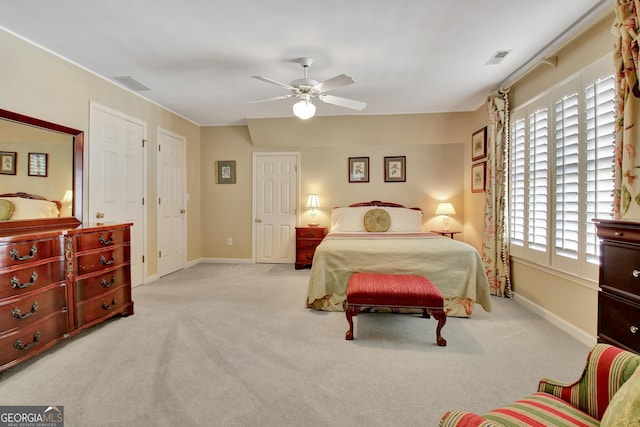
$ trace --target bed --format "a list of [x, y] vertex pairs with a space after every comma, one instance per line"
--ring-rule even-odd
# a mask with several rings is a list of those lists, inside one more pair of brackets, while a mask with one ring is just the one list
[[13, 193], [0, 194], [0, 221], [8, 221], [49, 218], [58, 218], [60, 214], [61, 202], [57, 201], [50, 201], [43, 197], [37, 195], [21, 192]]
[[[445, 299], [445, 311], [448, 316], [471, 317], [476, 302], [487, 311], [491, 311], [489, 286], [482, 260], [476, 249], [468, 244], [438, 234], [422, 232], [422, 210], [387, 202], [372, 201], [332, 209], [330, 232], [316, 249], [310, 274], [307, 302], [309, 308], [328, 311], [344, 311], [347, 283], [352, 273], [359, 272], [418, 275], [428, 278], [437, 286]], [[374, 221], [366, 221], [377, 215], [382, 217], [381, 225]]]

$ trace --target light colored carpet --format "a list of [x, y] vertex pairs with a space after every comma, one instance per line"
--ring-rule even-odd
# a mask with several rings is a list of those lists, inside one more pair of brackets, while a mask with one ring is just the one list
[[590, 348], [511, 300], [493, 297], [493, 313], [486, 313], [478, 305], [472, 319], [449, 318], [442, 332], [448, 347], [435, 345], [435, 320], [407, 314], [361, 314], [355, 318], [355, 341], [346, 341], [343, 336], [348, 328], [344, 313], [311, 311], [304, 306], [310, 270], [294, 270], [292, 265], [201, 264], [134, 289], [135, 316], [114, 319], [70, 339], [46, 353], [2, 374], [0, 381], [0, 405], [64, 405], [66, 427], [123, 426], [435, 426], [444, 411], [455, 408], [482, 412], [534, 392], [539, 379], [546, 376], [569, 382], [578, 378]]

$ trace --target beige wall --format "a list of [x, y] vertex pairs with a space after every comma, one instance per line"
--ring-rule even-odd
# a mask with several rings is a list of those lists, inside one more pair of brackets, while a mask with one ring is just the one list
[[[147, 123], [147, 165], [146, 176], [149, 200], [156, 200], [156, 128], [161, 127], [185, 137], [187, 141], [187, 159], [188, 167], [187, 186], [191, 198], [188, 204], [188, 242], [187, 255], [189, 260], [199, 259], [201, 255], [200, 216], [200, 127], [150, 102], [45, 51], [10, 34], [0, 30], [0, 56], [3, 64], [0, 68], [0, 108], [16, 112], [85, 131], [85, 159], [91, 144], [89, 137], [89, 103], [94, 101]], [[157, 244], [156, 234], [157, 214], [155, 204], [149, 204], [147, 208], [146, 229], [148, 243], [147, 252], [146, 276], [154, 276], [157, 271]], [[88, 175], [85, 170], [84, 197], [86, 210]]]
[[[512, 279], [515, 292], [546, 311], [549, 315], [567, 323], [586, 336], [595, 337], [597, 333], [597, 277], [592, 277], [590, 282], [548, 269], [539, 268], [517, 258], [512, 260]], [[522, 105], [535, 96], [556, 84], [568, 78], [586, 66], [607, 55], [611, 55], [614, 40], [610, 30], [613, 19], [613, 13], [608, 13], [587, 31], [557, 52], [558, 58], [557, 68], [542, 64], [512, 87], [510, 94], [511, 107], [515, 108]]]

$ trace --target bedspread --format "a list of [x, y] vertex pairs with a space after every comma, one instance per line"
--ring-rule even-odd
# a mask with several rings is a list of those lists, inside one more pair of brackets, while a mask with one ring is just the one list
[[421, 275], [432, 281], [439, 289], [445, 299], [445, 310], [449, 316], [468, 317], [473, 313], [473, 303], [479, 303], [486, 311], [491, 312], [491, 305], [489, 287], [482, 260], [476, 249], [465, 243], [430, 233], [330, 233], [316, 249], [310, 275], [307, 302], [308, 307], [320, 310], [333, 311], [343, 311], [348, 280], [354, 272], [364, 272]]

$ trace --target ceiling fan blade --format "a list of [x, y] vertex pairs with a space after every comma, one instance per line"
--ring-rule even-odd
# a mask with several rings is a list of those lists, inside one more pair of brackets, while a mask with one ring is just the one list
[[323, 93], [323, 92], [327, 92], [340, 87], [355, 83], [355, 81], [352, 77], [342, 74], [319, 83], [313, 86], [313, 90]]
[[284, 87], [290, 90], [294, 90], [295, 91], [297, 89], [287, 84], [283, 83], [261, 76], [251, 76], [254, 78], [265, 82]]
[[364, 109], [368, 105], [364, 102], [363, 102], [336, 96], [324, 94], [321, 94], [317, 97], [323, 102], [343, 107], [360, 111]]
[[247, 101], [247, 103], [258, 103], [272, 101], [286, 99], [296, 96], [297, 95], [291, 94], [287, 95], [285, 95], [277, 96], [269, 98], [258, 100]]

